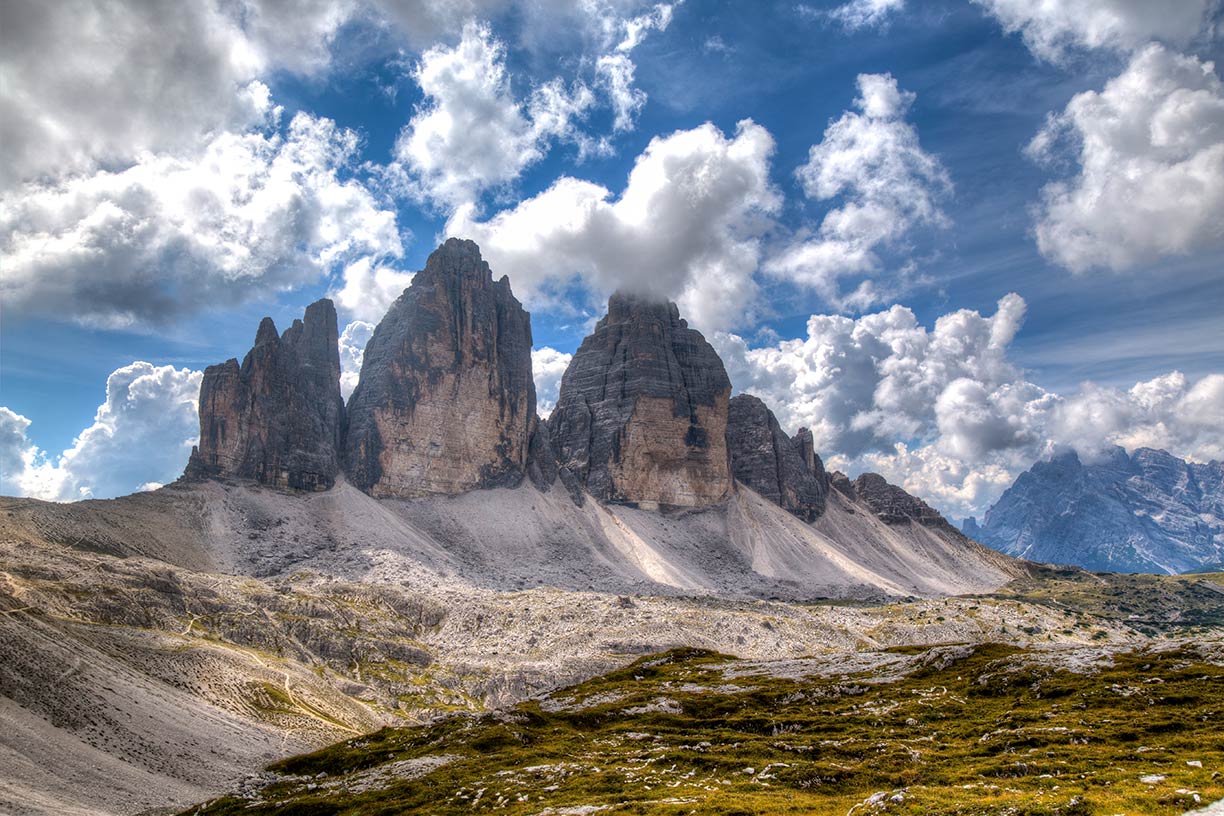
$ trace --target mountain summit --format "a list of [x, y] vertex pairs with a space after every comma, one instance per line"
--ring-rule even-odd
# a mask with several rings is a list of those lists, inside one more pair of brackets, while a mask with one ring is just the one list
[[365, 350], [359, 383], [349, 402], [345, 465], [350, 481], [375, 497], [407, 497], [437, 493], [454, 494], [477, 488], [518, 485], [525, 473], [530, 436], [536, 424], [536, 398], [530, 358], [532, 340], [529, 316], [512, 293], [506, 276], [496, 281], [474, 242], [450, 238], [434, 252], [378, 325]]
[[558, 401], [548, 423], [559, 461], [596, 499], [649, 506], [702, 507], [722, 501], [733, 488], [726, 436], [731, 384], [719, 356], [699, 332], [688, 327], [674, 304], [619, 292], [609, 299], [608, 312], [577, 350], [561, 382]]
[[1042, 562], [1076, 565], [1099, 571], [1181, 573], [1224, 560], [1224, 463], [1197, 464], [1184, 461], [1164, 451], [1142, 448], [1129, 455], [1121, 448], [1114, 448], [1087, 462], [1070, 450], [1038, 463], [1019, 477], [986, 514], [981, 526], [975, 521], [962, 527], [979, 541], [1008, 554]]

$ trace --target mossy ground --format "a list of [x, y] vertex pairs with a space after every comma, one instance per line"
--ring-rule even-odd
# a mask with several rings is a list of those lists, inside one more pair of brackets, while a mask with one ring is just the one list
[[[864, 675], [810, 676], [802, 661], [777, 669], [699, 650], [675, 650], [502, 713], [452, 717], [418, 728], [387, 729], [271, 766], [282, 778], [251, 800], [228, 798], [209, 803], [198, 812], [220, 814], [571, 813], [854, 814], [1174, 814], [1224, 797], [1224, 668], [1206, 659], [1195, 645], [1117, 654], [1090, 662], [1045, 656], [1002, 645], [897, 650], [881, 656], [879, 669]], [[418, 778], [397, 778], [390, 764], [443, 755], [454, 759]]]

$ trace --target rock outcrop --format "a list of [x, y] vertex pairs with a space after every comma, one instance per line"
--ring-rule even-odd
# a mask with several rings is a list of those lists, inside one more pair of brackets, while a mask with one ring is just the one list
[[537, 420], [530, 354], [532, 341], [529, 316], [512, 293], [507, 277], [495, 281], [475, 242], [451, 238], [438, 248], [380, 322], [365, 350], [359, 383], [348, 405], [349, 426], [346, 441], [346, 470], [350, 481], [375, 497], [411, 497], [432, 494], [457, 494], [471, 489], [518, 485], [527, 471], [529, 446]]
[[819, 457], [814, 452], [810, 431], [802, 428], [793, 440], [782, 430], [773, 413], [759, 398], [745, 393], [730, 399], [727, 438], [734, 476], [738, 481], [806, 521], [814, 521], [824, 510], [829, 484]]
[[1160, 450], [1141, 448], [1130, 454], [1117, 447], [1087, 461], [1069, 450], [1037, 463], [1015, 481], [986, 514], [974, 538], [1002, 552], [1042, 562], [1074, 565], [1098, 571], [1181, 573], [1224, 561], [1224, 462], [1191, 463]]
[[887, 524], [902, 524], [911, 521], [927, 526], [954, 529], [943, 516], [920, 499], [910, 494], [900, 487], [890, 484], [880, 474], [870, 473], [863, 473], [851, 483], [851, 497], [867, 505], [874, 514]]
[[270, 486], [307, 490], [328, 489], [339, 471], [344, 408], [339, 385], [340, 369], [336, 310], [330, 300], [322, 299], [308, 306], [303, 320], [296, 320], [281, 336], [270, 317], [262, 320], [253, 346], [240, 366], [235, 358], [205, 369], [199, 402], [200, 439], [189, 460], [186, 476], [195, 478], [224, 477], [254, 480]]
[[548, 424], [563, 479], [567, 475], [601, 501], [638, 504], [644, 506], [700, 507], [720, 502], [733, 489], [726, 437], [730, 382], [719, 357], [702, 335], [681, 319], [676, 305], [617, 292], [609, 301], [609, 311], [576, 352], [562, 379], [558, 401]]

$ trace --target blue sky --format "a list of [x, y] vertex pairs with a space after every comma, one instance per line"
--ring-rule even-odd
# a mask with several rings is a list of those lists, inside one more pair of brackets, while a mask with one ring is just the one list
[[[342, 323], [375, 316], [448, 231], [463, 223], [531, 309], [536, 349], [550, 349], [551, 374], [536, 373], [545, 395], [613, 286], [643, 287], [678, 300], [724, 355], [737, 389], [762, 394], [789, 430], [813, 424], [826, 457], [845, 469], [878, 469], [952, 513], [980, 512], [1019, 470], [1055, 445], [1155, 444], [1196, 459], [1223, 456], [1219, 373], [1224, 372], [1222, 192], [1224, 133], [1219, 6], [1207, 0], [1183, 0], [1156, 18], [1138, 2], [1026, 4], [1017, 0], [873, 0], [850, 3], [464, 3], [431, 10], [428, 3], [326, 2], [281, 19], [275, 3], [224, 3], [184, 22], [147, 18], [139, 7], [98, 9], [92, 35], [67, 13], [14, 7], [47, 40], [6, 57], [16, 90], [0, 101], [20, 131], [0, 203], [0, 246], [8, 259], [0, 340], [0, 404], [9, 409], [5, 490], [59, 498], [111, 495], [172, 478], [190, 436], [190, 373], [247, 351], [260, 317], [270, 313], [282, 329], [314, 299], [344, 290], [346, 269], [383, 267], [388, 285], [340, 299]], [[271, 161], [299, 114], [310, 119], [296, 178], [313, 173], [321, 122], [354, 140], [330, 161], [270, 226], [259, 207], [159, 225], [167, 206], [209, 210], [203, 198], [164, 204], [207, 163], [220, 135], [265, 140], [241, 162]], [[521, 151], [476, 173], [466, 148], [488, 130], [475, 126], [426, 156], [401, 149], [432, 112], [509, 116], [505, 139], [480, 142], [480, 154]], [[138, 361], [179, 371], [144, 397], [152, 410], [127, 410], [105, 394], [108, 377]], [[676, 242], [634, 221], [626, 188], [636, 165], [645, 190], [655, 172], [673, 189], [707, 172], [715, 189], [646, 199], [649, 218], [677, 231]], [[496, 219], [539, 200], [553, 221], [584, 205], [603, 214], [565, 232]], [[84, 470], [95, 458], [77, 438], [84, 432], [132, 454], [120, 480]], [[802, 248], [869, 255], [858, 269], [815, 272]], [[498, 74], [447, 85], [448, 57], [476, 55]], [[97, 111], [71, 104], [72, 93], [108, 71], [131, 89], [98, 88]], [[182, 41], [178, 60], [159, 64], [132, 30]], [[552, 82], [570, 108], [551, 126], [531, 100]], [[132, 78], [149, 71], [174, 78], [164, 97]], [[217, 245], [245, 241], [278, 248], [252, 259]], [[559, 178], [600, 186], [556, 203]], [[59, 72], [35, 72], [35, 56], [69, 54]], [[335, 215], [336, 192], [345, 188], [365, 210]], [[631, 80], [618, 89], [605, 60], [631, 64]], [[875, 224], [832, 227], [832, 216], [867, 213]], [[310, 233], [332, 217], [353, 240]], [[684, 221], [688, 205], [708, 208], [713, 226]], [[851, 388], [845, 370], [866, 360], [871, 374]], [[67, 129], [101, 134], [44, 146]], [[1110, 167], [1124, 165], [1148, 176], [1113, 178]], [[1006, 315], [998, 303], [1012, 292], [1024, 301]], [[616, 235], [647, 248], [618, 254]], [[871, 322], [897, 304], [912, 313]], [[813, 314], [842, 321], [810, 329]], [[832, 194], [813, 192], [836, 173]], [[1136, 147], [1131, 132], [1158, 134]], [[95, 227], [117, 210], [130, 217]], [[137, 188], [156, 203], [132, 203]], [[1044, 132], [1052, 147], [1029, 147]], [[1117, 211], [1151, 211], [1128, 221]], [[850, 296], [866, 280], [872, 295]]]

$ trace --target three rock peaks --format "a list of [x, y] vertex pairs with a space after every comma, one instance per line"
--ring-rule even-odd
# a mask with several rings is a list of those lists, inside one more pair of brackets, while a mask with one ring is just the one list
[[[200, 441], [188, 464], [187, 477], [246, 479], [277, 487], [310, 490], [329, 489], [343, 470], [349, 481], [372, 496], [404, 498], [519, 485], [526, 476], [544, 491], [559, 479], [579, 504], [589, 495], [600, 501], [642, 506], [697, 508], [722, 502], [741, 483], [808, 522], [820, 517], [833, 484], [804, 428], [791, 440], [764, 403], [749, 394], [731, 398], [731, 384], [720, 358], [703, 336], [681, 319], [676, 305], [619, 292], [610, 298], [607, 314], [579, 347], [562, 379], [558, 401], [547, 423], [536, 416], [530, 317], [513, 294], [506, 276], [496, 281], [474, 242], [451, 238], [434, 251], [379, 324], [365, 350], [360, 380], [346, 407], [340, 397], [337, 316], [330, 300], [317, 301], [282, 336], [266, 317], [241, 367], [235, 359], [206, 368], [200, 396]], [[883, 514], [927, 521], [939, 514], [876, 476], [857, 488], [879, 498]]]

